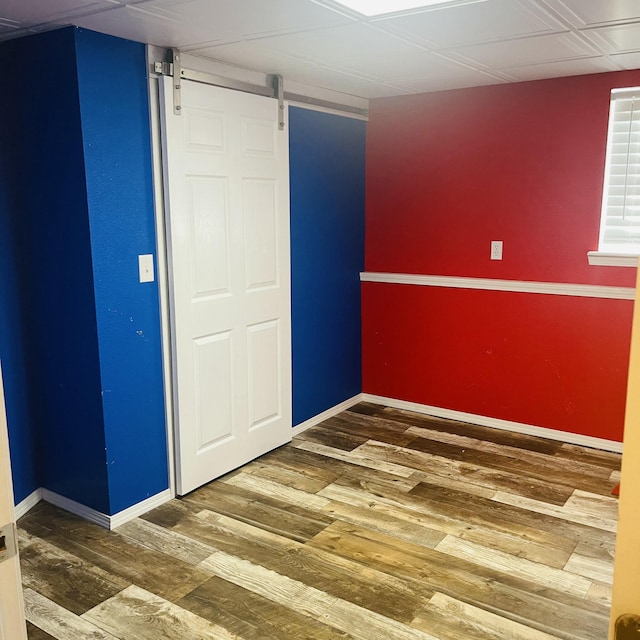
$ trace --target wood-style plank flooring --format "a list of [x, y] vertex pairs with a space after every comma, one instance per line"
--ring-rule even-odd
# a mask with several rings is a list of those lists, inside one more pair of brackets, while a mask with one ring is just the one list
[[43, 502], [19, 521], [23, 577], [30, 640], [183, 640], [206, 639], [277, 640], [333, 639], [388, 640], [540, 640], [561, 639], [605, 640], [607, 631], [618, 501], [609, 494], [619, 480], [620, 455], [366, 404], [361, 404], [299, 435], [293, 442], [212, 483], [109, 532]]

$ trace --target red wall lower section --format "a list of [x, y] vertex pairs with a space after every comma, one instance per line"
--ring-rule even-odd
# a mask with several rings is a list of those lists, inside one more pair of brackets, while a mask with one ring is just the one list
[[631, 301], [493, 291], [454, 289], [419, 286], [363, 283], [363, 387], [366, 392], [444, 408], [618, 441], [622, 440], [632, 307]]

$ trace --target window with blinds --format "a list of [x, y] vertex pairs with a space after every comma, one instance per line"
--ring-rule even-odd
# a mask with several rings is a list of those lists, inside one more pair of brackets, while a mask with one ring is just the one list
[[629, 89], [612, 90], [607, 145], [605, 175], [599, 247], [599, 251], [626, 254], [640, 254], [640, 87]]

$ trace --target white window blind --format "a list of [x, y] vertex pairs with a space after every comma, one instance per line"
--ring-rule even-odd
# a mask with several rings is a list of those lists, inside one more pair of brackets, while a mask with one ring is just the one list
[[605, 175], [599, 247], [599, 251], [626, 254], [640, 254], [640, 87], [636, 88], [612, 91], [607, 145]]

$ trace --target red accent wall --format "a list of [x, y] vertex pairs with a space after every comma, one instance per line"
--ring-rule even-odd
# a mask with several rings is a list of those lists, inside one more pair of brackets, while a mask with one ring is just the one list
[[[611, 88], [640, 85], [640, 70], [485, 87], [376, 100], [371, 103], [367, 148], [366, 271], [372, 271], [634, 287], [635, 269], [588, 266], [587, 251], [597, 249], [610, 92]], [[632, 308], [631, 301], [384, 284], [363, 283], [363, 389], [367, 393], [619, 441], [622, 435]], [[490, 240], [504, 241], [504, 260], [490, 261]]]

